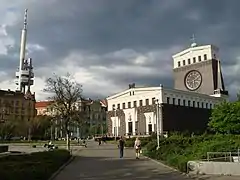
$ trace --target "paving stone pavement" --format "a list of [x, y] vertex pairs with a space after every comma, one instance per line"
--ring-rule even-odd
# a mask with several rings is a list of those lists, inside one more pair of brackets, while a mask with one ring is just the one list
[[116, 145], [105, 144], [97, 147], [96, 143], [92, 142], [93, 143], [89, 143], [88, 148], [75, 152], [76, 157], [73, 162], [72, 162], [59, 173], [55, 180], [103, 180], [107, 179], [116, 180], [141, 180], [145, 179], [158, 180], [188, 180], [192, 179], [213, 180], [235, 180], [239, 179], [239, 177], [236, 179], [233, 177], [224, 176], [226, 177], [210, 176], [206, 176], [190, 178], [165, 166], [143, 157], [139, 160], [136, 161], [134, 151], [131, 149], [125, 149], [123, 160], [119, 158], [119, 152]]

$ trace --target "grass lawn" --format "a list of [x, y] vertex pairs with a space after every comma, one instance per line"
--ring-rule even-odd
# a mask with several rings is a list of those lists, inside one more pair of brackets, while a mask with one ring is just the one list
[[[22, 145], [43, 145], [48, 143], [48, 141], [29, 141], [25, 140], [27, 141], [0, 141], [0, 145], [3, 144], [7, 144]], [[66, 145], [66, 141], [53, 141], [52, 140], [53, 144], [60, 145]], [[77, 145], [78, 144], [77, 141], [71, 141], [70, 143], [73, 145]]]
[[65, 150], [57, 150], [53, 151], [50, 151], [40, 152], [29, 154], [20, 155], [16, 155], [1, 157], [0, 160], [0, 179], [7, 180], [24, 180], [28, 179], [35, 180], [46, 180], [63, 164], [71, 157], [69, 152]]

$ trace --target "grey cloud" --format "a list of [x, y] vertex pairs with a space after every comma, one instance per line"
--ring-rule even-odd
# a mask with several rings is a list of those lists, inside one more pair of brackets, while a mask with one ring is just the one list
[[[133, 82], [152, 85], [157, 84], [161, 81], [165, 84], [171, 86], [171, 68], [172, 62], [171, 55], [189, 46], [192, 33], [196, 34], [197, 42], [201, 44], [214, 44], [220, 47], [223, 68], [240, 65], [237, 59], [240, 46], [238, 38], [240, 27], [238, 21], [240, 14], [239, 7], [240, 1], [236, 0], [229, 1], [219, 0], [204, 0], [200, 1], [184, 0], [165, 0], [161, 1], [157, 0], [120, 0], [72, 0], [70, 1], [62, 0], [56, 1], [36, 1], [28, 3], [29, 11], [29, 27], [28, 42], [35, 44], [39, 44], [47, 49], [43, 52], [34, 52], [30, 55], [34, 60], [34, 64], [37, 69], [52, 67], [61, 64], [63, 59], [67, 57], [74, 51], [80, 54], [74, 58], [77, 65], [90, 70], [94, 66], [102, 66], [107, 68], [111, 68], [115, 66], [132, 66], [134, 63], [134, 59], [140, 56], [145, 56], [149, 59], [142, 65], [135, 65], [140, 66], [148, 67], [153, 69], [153, 75], [140, 75], [130, 71], [126, 74], [96, 71], [92, 73], [104, 78], [111, 78], [113, 83], [127, 84]], [[9, 49], [9, 53], [11, 57], [0, 56], [1, 69], [10, 72], [8, 69], [16, 69], [15, 61], [18, 62], [12, 55], [19, 51], [17, 46]], [[7, 28], [8, 33], [19, 43], [23, 17], [19, 17], [19, 23], [13, 26]], [[226, 86], [233, 84], [238, 84], [238, 80], [226, 73]], [[43, 71], [39, 70], [38, 77], [43, 77], [46, 73]], [[157, 74], [157, 69], [160, 75], [164, 70], [166, 76], [163, 77]], [[235, 76], [239, 77], [240, 73], [236, 72]], [[235, 94], [235, 88], [230, 91]], [[6, 58], [6, 62], [1, 60]]]

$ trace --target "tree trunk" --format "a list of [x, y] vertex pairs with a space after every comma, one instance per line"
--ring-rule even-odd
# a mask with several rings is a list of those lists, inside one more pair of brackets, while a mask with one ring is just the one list
[[71, 151], [70, 150], [70, 132], [68, 130], [66, 133], [66, 140], [67, 150]]

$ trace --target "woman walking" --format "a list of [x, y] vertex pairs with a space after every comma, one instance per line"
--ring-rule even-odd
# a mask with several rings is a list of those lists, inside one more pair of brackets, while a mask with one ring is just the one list
[[141, 147], [141, 142], [138, 137], [137, 137], [135, 141], [134, 145], [136, 152], [136, 159], [139, 159], [140, 155]]

